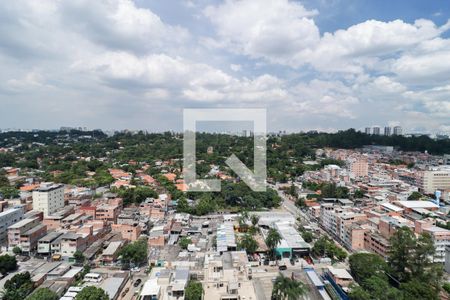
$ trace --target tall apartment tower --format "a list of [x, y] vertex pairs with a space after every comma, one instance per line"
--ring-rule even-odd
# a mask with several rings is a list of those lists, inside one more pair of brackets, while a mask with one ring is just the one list
[[391, 127], [387, 126], [385, 127], [384, 128], [384, 135], [386, 136], [390, 136], [391, 134]]
[[381, 130], [380, 127], [376, 126], [375, 127], [374, 125], [372, 134], [376, 135], [380, 135]]
[[402, 127], [400, 126], [395, 126], [393, 129], [393, 134], [396, 135], [402, 135]]
[[32, 195], [33, 199], [33, 209], [38, 211], [42, 211], [45, 217], [52, 214], [64, 206], [64, 185], [60, 184], [56, 184], [47, 182], [48, 183], [42, 183], [38, 189], [34, 190]]
[[366, 127], [365, 130], [365, 134], [371, 134], [371, 128], [370, 127]]

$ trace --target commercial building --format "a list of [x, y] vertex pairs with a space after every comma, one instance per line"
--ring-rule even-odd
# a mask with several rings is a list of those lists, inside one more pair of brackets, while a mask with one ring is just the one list
[[60, 184], [48, 183], [42, 183], [38, 189], [34, 190], [32, 195], [33, 201], [33, 209], [38, 211], [42, 211], [45, 217], [54, 213], [59, 209], [64, 207], [64, 185]]
[[419, 188], [423, 193], [428, 194], [434, 194], [436, 190], [445, 191], [450, 189], [450, 168], [443, 168], [434, 170], [424, 171], [419, 174], [418, 183]]
[[291, 224], [283, 222], [278, 222], [274, 224], [276, 229], [280, 234], [282, 238], [275, 250], [277, 254], [281, 256], [286, 258], [299, 257], [304, 256], [309, 254], [311, 247], [308, 243], [307, 244], [299, 233]]
[[395, 126], [393, 129], [393, 134], [396, 135], [402, 135], [402, 127], [400, 126]]
[[385, 127], [384, 128], [384, 135], [386, 136], [390, 136], [391, 134], [391, 127], [387, 126]]
[[371, 132], [375, 135], [380, 135], [381, 130], [380, 127], [376, 126], [374, 127], [373, 128], [373, 132]]

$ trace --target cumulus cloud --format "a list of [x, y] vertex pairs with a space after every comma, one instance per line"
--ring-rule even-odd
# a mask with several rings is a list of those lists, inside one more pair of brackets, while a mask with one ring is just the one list
[[[218, 4], [204, 5], [205, 1], [183, 1], [179, 14], [185, 13], [184, 18], [168, 18], [152, 9], [149, 3], [126, 0], [86, 1], [18, 0], [0, 2], [0, 81], [1, 127], [10, 127], [9, 123], [19, 122], [8, 112], [13, 111], [25, 116], [22, 121], [39, 126], [43, 115], [47, 116], [44, 121], [55, 127], [70, 121], [79, 125], [85, 122], [96, 127], [115, 126], [127, 127], [126, 119], [137, 126], [167, 129], [181, 119], [180, 109], [192, 106], [267, 107], [274, 116], [271, 127], [295, 129], [345, 127], [397, 120], [412, 127], [411, 116], [416, 116], [420, 126], [437, 129], [448, 126], [450, 40], [442, 34], [450, 28], [450, 23], [439, 26], [431, 21], [422, 19], [409, 23], [399, 19], [388, 22], [369, 20], [330, 32], [321, 32], [315, 20], [319, 15], [318, 11], [306, 8], [299, 1], [277, 0], [226, 0]], [[156, 110], [160, 118], [150, 124], [137, 122]]]
[[272, 62], [289, 64], [298, 52], [318, 43], [320, 37], [318, 28], [311, 17], [317, 13], [316, 11], [308, 11], [300, 3], [283, 0], [260, 0], [240, 1], [228, 0], [222, 4], [215, 6], [208, 6], [204, 11], [205, 16], [216, 26], [218, 35], [221, 39], [218, 45], [223, 45], [234, 52], [245, 54], [255, 58], [264, 58]]

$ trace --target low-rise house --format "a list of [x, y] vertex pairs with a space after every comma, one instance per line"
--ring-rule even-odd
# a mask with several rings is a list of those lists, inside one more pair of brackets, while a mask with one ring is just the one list
[[141, 227], [136, 222], [134, 225], [124, 224], [113, 224], [111, 225], [111, 229], [113, 232], [117, 232], [121, 234], [122, 238], [131, 241], [136, 241], [139, 237], [141, 234]]
[[54, 241], [64, 233], [60, 232], [54, 231], [56, 232], [51, 232], [44, 236], [38, 240], [37, 253], [41, 255], [47, 256], [52, 254], [52, 248], [51, 246], [53, 241]]
[[120, 241], [114, 241], [109, 243], [108, 247], [103, 251], [101, 258], [101, 262], [104, 264], [110, 264], [114, 262], [117, 258], [121, 248], [122, 248], [124, 242]]

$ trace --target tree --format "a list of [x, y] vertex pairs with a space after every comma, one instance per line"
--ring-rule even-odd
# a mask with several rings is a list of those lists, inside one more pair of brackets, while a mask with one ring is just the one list
[[253, 238], [253, 236], [249, 234], [245, 234], [241, 239], [239, 243], [239, 247], [242, 249], [244, 249], [247, 253], [252, 254], [257, 251], [258, 245], [257, 241]]
[[10, 279], [5, 282], [3, 295], [2, 300], [23, 300], [32, 292], [33, 288], [33, 284], [31, 280], [31, 276], [29, 272], [21, 273], [15, 275]]
[[202, 298], [203, 292], [203, 288], [201, 283], [197, 281], [191, 280], [188, 284], [185, 290], [185, 300], [201, 300]]
[[20, 247], [16, 246], [15, 246], [12, 251], [14, 251], [12, 252], [16, 255], [20, 255], [22, 253], [22, 249]]
[[372, 300], [370, 293], [363, 288], [364, 287], [353, 285], [350, 286], [351, 289], [348, 295], [351, 300]]
[[3, 174], [0, 174], [0, 187], [9, 187], [10, 185], [8, 178]]
[[192, 242], [190, 238], [186, 237], [182, 237], [179, 242], [179, 246], [183, 249], [187, 249], [189, 244], [192, 244]]
[[75, 300], [109, 300], [109, 296], [107, 294], [103, 289], [93, 286], [88, 286], [86, 287], [85, 287], [76, 295]]
[[0, 273], [4, 275], [5, 275], [9, 272], [17, 269], [17, 261], [15, 257], [7, 254], [3, 255], [0, 255]]
[[184, 196], [177, 201], [177, 212], [189, 213], [190, 211], [190, 207], [188, 202], [186, 198]]
[[408, 200], [419, 200], [424, 196], [419, 192], [414, 191], [414, 192], [411, 193], [407, 199]]
[[397, 289], [390, 286], [385, 276], [381, 277], [377, 275], [374, 275], [363, 281], [362, 285], [365, 290], [370, 294], [372, 299], [388, 300], [393, 299], [403, 299], [402, 292]]
[[129, 244], [122, 248], [119, 254], [122, 258], [121, 257], [122, 262], [125, 266], [129, 265], [131, 263], [137, 265], [139, 265], [147, 261], [148, 253], [148, 245], [146, 240], [141, 238], [141, 239]]
[[404, 226], [398, 229], [390, 239], [390, 245], [388, 261], [389, 266], [392, 270], [393, 274], [399, 281], [403, 282], [407, 281], [411, 277], [409, 272], [412, 268], [411, 262], [414, 249], [415, 245], [415, 238], [413, 232], [409, 228]]
[[272, 299], [277, 300], [294, 300], [301, 299], [301, 296], [305, 294], [307, 290], [306, 286], [301, 282], [291, 279], [280, 274], [276, 279], [273, 286], [272, 293]]
[[74, 252], [73, 256], [77, 264], [81, 264], [85, 261], [85, 257], [83, 253], [80, 251], [78, 250]]
[[450, 282], [447, 282], [443, 284], [442, 288], [445, 290], [447, 294], [450, 294]]
[[251, 221], [253, 227], [256, 227], [257, 226], [260, 219], [260, 217], [258, 215], [254, 214], [253, 213], [250, 217], [250, 221]]
[[432, 263], [430, 258], [434, 256], [435, 250], [434, 244], [431, 235], [428, 233], [422, 233], [416, 240], [415, 250], [413, 251], [411, 259], [411, 273], [413, 278], [419, 278], [426, 274], [426, 270], [428, 270]]
[[313, 241], [313, 234], [309, 231], [304, 231], [302, 234], [302, 238], [303, 238], [305, 242], [310, 243]]
[[331, 258], [332, 260], [343, 261], [347, 257], [347, 253], [341, 248], [336, 245], [331, 239], [326, 236], [322, 236], [315, 242], [313, 247], [312, 249], [313, 253], [317, 256], [327, 256]]
[[404, 283], [400, 284], [400, 288], [404, 293], [404, 299], [410, 299], [433, 300], [438, 300], [439, 298], [439, 292], [433, 289], [430, 289], [430, 286], [426, 283], [416, 279], [412, 279], [411, 281]]
[[359, 198], [363, 198], [365, 194], [363, 190], [358, 189], [356, 190], [355, 190], [353, 194], [353, 198], [357, 199]]
[[270, 228], [266, 237], [265, 242], [270, 251], [271, 257], [274, 258], [275, 254], [275, 249], [278, 245], [282, 239], [282, 238], [279, 232], [274, 228]]
[[58, 294], [57, 294], [49, 289], [47, 288], [40, 288], [37, 290], [29, 296], [26, 300], [58, 300], [59, 298]]
[[367, 279], [373, 275], [383, 276], [387, 265], [383, 258], [376, 254], [370, 253], [353, 253], [349, 258], [350, 271], [356, 281], [361, 284]]

